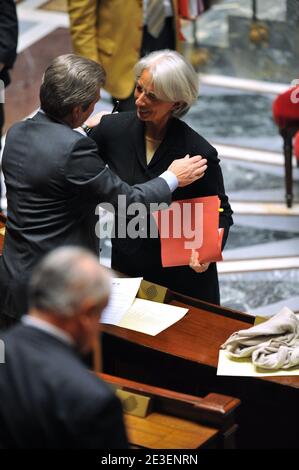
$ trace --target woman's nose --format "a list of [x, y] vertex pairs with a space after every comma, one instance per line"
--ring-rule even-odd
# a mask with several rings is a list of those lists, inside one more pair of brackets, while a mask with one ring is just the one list
[[142, 92], [139, 94], [140, 95], [136, 97], [135, 103], [136, 105], [140, 105], [144, 104], [145, 100], [145, 94], [146, 93]]

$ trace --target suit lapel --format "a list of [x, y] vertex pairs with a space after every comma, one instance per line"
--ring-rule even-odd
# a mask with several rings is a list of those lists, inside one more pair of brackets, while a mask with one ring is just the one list
[[136, 115], [131, 128], [131, 138], [134, 144], [135, 151], [139, 162], [144, 170], [147, 171], [146, 153], [145, 148], [145, 126], [144, 124]]
[[168, 127], [164, 138], [154, 155], [148, 166], [149, 171], [163, 160], [168, 167], [169, 162], [181, 155], [179, 154], [180, 150], [181, 144], [178, 138], [178, 135], [176, 131], [177, 123], [176, 119], [171, 119], [168, 125]]
[[159, 174], [166, 169], [172, 161], [176, 158], [183, 156], [184, 148], [184, 144], [181, 140], [181, 133], [177, 133], [177, 129], [179, 121], [176, 119], [171, 119], [168, 126], [165, 136], [149, 164], [147, 166], [145, 143], [145, 124], [135, 116], [131, 130], [130, 138], [133, 143], [138, 162], [139, 162], [145, 174], [150, 178], [156, 176], [156, 172]]

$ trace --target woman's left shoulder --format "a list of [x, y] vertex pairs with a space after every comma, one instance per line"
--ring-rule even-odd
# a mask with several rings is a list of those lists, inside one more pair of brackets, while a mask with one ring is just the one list
[[209, 157], [217, 157], [218, 153], [216, 149], [201, 135], [192, 128], [184, 121], [180, 121], [180, 125], [182, 130], [185, 134], [187, 145], [189, 144], [192, 148], [193, 152], [195, 151], [204, 156]]

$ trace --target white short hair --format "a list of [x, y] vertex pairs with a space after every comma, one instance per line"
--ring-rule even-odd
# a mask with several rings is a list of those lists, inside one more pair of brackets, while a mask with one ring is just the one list
[[50, 312], [56, 316], [65, 317], [71, 317], [76, 314], [84, 301], [89, 300], [99, 305], [103, 303], [107, 300], [110, 293], [110, 278], [107, 271], [99, 264], [99, 261], [94, 254], [80, 247], [64, 246], [54, 250], [45, 256], [36, 267], [33, 272], [29, 285], [29, 302], [30, 308], [34, 308], [42, 311]]
[[139, 60], [135, 67], [136, 80], [139, 78], [144, 70], [148, 70], [152, 78], [152, 83], [154, 87], [155, 94], [159, 99], [175, 103], [179, 103], [172, 113], [175, 117], [180, 117], [187, 113], [192, 104], [197, 100], [199, 91], [199, 81], [198, 76], [192, 65], [178, 52], [170, 50], [163, 50], [153, 52]]

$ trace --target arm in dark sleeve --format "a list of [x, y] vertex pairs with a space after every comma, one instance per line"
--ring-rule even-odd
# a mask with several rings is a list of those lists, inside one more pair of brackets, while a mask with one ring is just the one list
[[215, 189], [215, 194], [217, 194], [221, 202], [220, 206], [224, 211], [220, 213], [219, 222], [219, 227], [224, 229], [222, 245], [222, 250], [226, 243], [229, 231], [230, 226], [233, 225], [233, 221], [232, 216], [233, 212], [229, 203], [228, 198], [225, 192], [223, 177], [222, 171], [220, 165], [220, 161], [218, 157], [218, 153], [214, 147], [207, 157], [208, 159], [208, 166], [211, 183], [216, 186]]
[[5, 68], [11, 68], [14, 62], [16, 57], [16, 53], [18, 32], [18, 25], [15, 5], [14, 0], [0, 0], [0, 63], [5, 64]]
[[103, 132], [103, 128], [105, 129], [105, 116], [103, 116], [100, 122], [97, 126], [93, 127], [89, 135], [90, 138], [96, 143], [97, 147], [102, 159], [107, 163], [106, 156], [106, 148], [105, 144], [107, 133], [106, 135], [105, 130]]
[[99, 155], [96, 144], [89, 138], [83, 137], [76, 142], [72, 149], [65, 168], [65, 178], [75, 191], [81, 192], [83, 197], [93, 200], [97, 203], [109, 202], [118, 210], [118, 195], [126, 195], [126, 206], [135, 202], [143, 203], [149, 210], [149, 204], [154, 203], [160, 203], [164, 202], [170, 205], [171, 199], [171, 192], [167, 183], [162, 178], [158, 177], [148, 182], [131, 186], [123, 181], [107, 167]]

